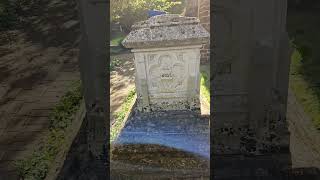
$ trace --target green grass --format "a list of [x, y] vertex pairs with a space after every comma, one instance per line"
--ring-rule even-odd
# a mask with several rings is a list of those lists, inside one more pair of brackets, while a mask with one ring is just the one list
[[119, 134], [125, 123], [125, 118], [127, 114], [130, 110], [131, 104], [132, 104], [136, 94], [135, 89], [129, 91], [129, 93], [125, 100], [121, 106], [120, 111], [116, 112], [114, 116], [115, 117], [115, 121], [111, 128], [110, 135], [110, 142], [112, 142], [116, 139]]
[[204, 96], [204, 98], [210, 105], [210, 84], [209, 82], [207, 73], [203, 72], [201, 72], [200, 87], [200, 93], [203, 98]]
[[316, 127], [320, 130], [320, 110], [319, 87], [313, 87], [311, 83], [306, 80], [303, 73], [299, 72], [301, 70], [302, 66], [301, 62], [302, 58], [302, 56], [299, 50], [295, 49], [292, 58], [290, 77], [290, 87], [293, 91], [299, 103], [301, 103], [303, 107], [305, 112], [311, 117]]
[[122, 41], [125, 37], [124, 35], [120, 35], [116, 37], [110, 41], [110, 45], [113, 46], [119, 46]]
[[126, 37], [126, 34], [125, 34], [121, 32], [112, 32], [111, 35], [110, 45], [113, 46], [117, 46], [121, 45], [122, 40]]
[[290, 38], [292, 41], [292, 46], [294, 49], [294, 53], [292, 54], [290, 74], [290, 87], [293, 91], [299, 103], [303, 106], [304, 110], [312, 119], [316, 127], [320, 130], [320, 50], [320, 34], [319, 30], [320, 26], [320, 19], [318, 18], [319, 14], [316, 12], [299, 12], [289, 11], [288, 16], [288, 30]]
[[118, 54], [127, 50], [127, 49], [123, 47], [121, 43], [126, 36], [126, 34], [121, 32], [111, 32], [110, 49], [110, 53], [113, 54]]
[[34, 152], [34, 153], [24, 159], [15, 162], [15, 165], [22, 179], [39, 180], [45, 179], [51, 165], [59, 151], [61, 146], [65, 143], [65, 134], [66, 129], [72, 122], [74, 113], [79, 109], [82, 96], [81, 85], [78, 81], [73, 83], [69, 91], [63, 96], [50, 115], [50, 127], [48, 135], [44, 138], [39, 147]]

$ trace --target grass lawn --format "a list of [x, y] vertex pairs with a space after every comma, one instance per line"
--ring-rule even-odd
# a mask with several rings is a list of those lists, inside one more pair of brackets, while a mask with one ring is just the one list
[[305, 111], [312, 119], [316, 127], [320, 130], [320, 30], [320, 23], [319, 12], [306, 11], [302, 12], [295, 12], [289, 10], [288, 14], [288, 18], [287, 25], [290, 38], [292, 42], [292, 46], [294, 47], [294, 52], [292, 55], [291, 67], [290, 72], [290, 86], [293, 91], [299, 102], [303, 107]]

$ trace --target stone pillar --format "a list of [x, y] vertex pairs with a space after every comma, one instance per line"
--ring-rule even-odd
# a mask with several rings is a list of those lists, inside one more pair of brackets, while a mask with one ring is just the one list
[[135, 55], [136, 79], [137, 101], [137, 106], [140, 111], [182, 110], [191, 110], [200, 111], [200, 105], [199, 97], [200, 87], [200, 48], [209, 38], [209, 33], [200, 25], [198, 20], [194, 17], [186, 17], [170, 14], [166, 14], [152, 17], [146, 21], [140, 22], [134, 25], [132, 30], [128, 36], [124, 39], [123, 44], [126, 48], [131, 48]]
[[95, 171], [94, 176], [90, 177], [93, 179], [107, 179], [109, 170], [107, 165], [109, 155], [108, 153], [109, 146], [106, 144], [109, 143], [108, 136], [109, 128], [106, 126], [110, 124], [106, 120], [109, 108], [109, 103], [107, 103], [107, 96], [109, 93], [107, 86], [109, 78], [105, 68], [108, 67], [107, 58], [108, 43], [107, 30], [108, 32], [107, 25], [108, 1], [104, 0], [100, 1], [79, 0], [78, 4], [81, 29], [82, 36], [80, 44], [80, 54], [79, 59], [81, 79], [86, 107], [86, 118], [88, 123], [87, 128], [88, 140], [87, 138], [88, 148], [92, 156], [93, 160], [90, 166]]
[[229, 177], [240, 178], [245, 176], [249, 178], [258, 176], [269, 177], [275, 175], [279, 175], [280, 171], [289, 168], [291, 164], [289, 146], [289, 138], [288, 125], [285, 117], [289, 70], [289, 53], [288, 40], [285, 27], [286, 17], [286, 1], [282, 0], [237, 1], [227, 0], [216, 0], [212, 7], [213, 21], [214, 50], [212, 63], [213, 83], [213, 111], [212, 142], [214, 175], [218, 179]]

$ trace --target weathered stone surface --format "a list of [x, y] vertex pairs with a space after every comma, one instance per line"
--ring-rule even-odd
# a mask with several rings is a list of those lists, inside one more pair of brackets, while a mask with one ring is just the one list
[[164, 47], [172, 46], [196, 44], [200, 44], [200, 45], [209, 41], [209, 33], [199, 24], [199, 20], [194, 17], [185, 17], [174, 14], [166, 14], [152, 17], [145, 21], [140, 22], [134, 25], [133, 24], [133, 29], [130, 33], [122, 43], [125, 47], [137, 49], [137, 48]]
[[139, 110], [147, 111], [176, 110], [200, 110], [199, 92], [200, 80], [200, 49], [203, 43], [207, 41], [209, 36], [208, 32], [201, 26], [196, 18], [185, 17], [173, 14], [167, 14], [152, 17], [146, 21], [140, 22], [134, 25], [133, 30], [123, 41], [123, 45], [129, 48], [132, 48], [135, 56], [136, 78], [137, 102]]
[[[213, 163], [216, 179], [225, 179], [233, 177], [240, 179], [251, 176], [261, 176], [250, 172], [261, 171], [263, 177], [267, 177], [273, 173], [275, 166], [277, 174], [291, 166], [289, 146], [289, 134], [286, 119], [286, 105], [288, 85], [289, 50], [287, 34], [285, 29], [286, 5], [284, 1], [273, 2], [269, 1], [261, 1], [257, 2], [216, 0], [212, 5], [214, 29], [214, 54], [212, 63], [213, 96], [213, 111], [212, 141]], [[228, 163], [234, 165], [228, 167]], [[248, 162], [246, 156], [250, 157]]]

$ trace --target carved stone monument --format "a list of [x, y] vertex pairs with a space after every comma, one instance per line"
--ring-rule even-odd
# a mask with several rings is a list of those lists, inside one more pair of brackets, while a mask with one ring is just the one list
[[185, 17], [173, 14], [166, 14], [152, 17], [145, 21], [140, 22], [134, 25], [132, 30], [122, 43], [126, 48], [132, 48], [135, 57], [136, 77], [137, 104], [138, 110], [143, 111], [180, 110], [194, 110], [196, 111], [200, 109], [199, 95], [200, 81], [200, 49], [204, 43], [209, 40], [209, 33], [199, 24], [199, 20], [193, 17]]

